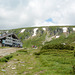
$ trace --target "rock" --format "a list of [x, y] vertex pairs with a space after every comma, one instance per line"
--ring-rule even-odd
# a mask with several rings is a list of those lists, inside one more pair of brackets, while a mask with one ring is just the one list
[[33, 67], [29, 67], [28, 69], [33, 69]]
[[10, 65], [7, 67], [12, 67]]
[[17, 74], [17, 72], [14, 73]]
[[3, 69], [1, 71], [5, 72], [7, 71]]
[[19, 62], [22, 63], [26, 63], [24, 62]]
[[29, 72], [24, 72], [25, 75]]
[[26, 65], [21, 65], [24, 66]]
[[17, 62], [19, 61], [15, 62], [15, 64], [19, 63]]
[[32, 55], [31, 53], [30, 55]]
[[16, 69], [14, 66], [12, 69]]
[[17, 59], [14, 59], [15, 62]]
[[24, 72], [24, 75], [28, 74], [26, 73], [31, 73], [29, 70], [28, 72]]

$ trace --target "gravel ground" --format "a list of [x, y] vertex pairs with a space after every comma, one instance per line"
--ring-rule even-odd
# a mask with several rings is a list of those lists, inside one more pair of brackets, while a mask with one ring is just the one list
[[5, 56], [11, 54], [9, 53], [13, 53], [17, 51], [18, 50], [24, 49], [22, 48], [0, 48], [0, 56]]

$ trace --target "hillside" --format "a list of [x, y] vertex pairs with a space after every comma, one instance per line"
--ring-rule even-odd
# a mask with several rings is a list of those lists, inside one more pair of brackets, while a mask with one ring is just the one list
[[1, 33], [7, 32], [8, 33], [15, 33], [18, 37], [23, 43], [23, 47], [32, 47], [32, 45], [34, 45], [38, 46], [38, 47], [43, 45], [47, 42], [48, 43], [54, 44], [55, 43], [67, 43], [73, 45], [74, 45], [75, 38], [74, 40], [75, 34], [75, 27], [73, 26], [67, 26], [69, 27], [63, 26], [65, 27], [61, 26], [62, 27], [56, 26], [52, 26], [50, 27], [37, 27], [23, 28], [16, 29], [8, 30], [1, 31]]
[[[3, 32], [10, 33], [15, 33], [21, 41], [22, 41], [23, 45], [24, 48], [20, 50], [20, 48], [7, 48], [9, 47], [1, 48], [0, 51], [0, 67], [1, 65], [0, 70], [0, 74], [3, 75], [12, 75], [10, 74], [15, 75], [75, 75], [75, 27], [33, 27], [31, 28], [24, 28], [9, 30], [1, 31], [1, 33], [5, 33]], [[52, 49], [48, 48], [47, 49], [45, 48], [43, 49], [41, 48], [47, 44], [48, 45], [52, 46], [49, 44], [52, 44], [53, 49], [52, 47]], [[70, 46], [74, 46], [73, 49], [65, 48], [67, 47], [72, 47]], [[31, 46], [36, 45], [37, 47], [38, 48], [34, 48]], [[58, 49], [63, 46], [62, 45], [64, 46], [64, 48]], [[55, 49], [53, 46], [57, 46]], [[69, 46], [68, 45], [64, 45], [65, 44], [69, 44]], [[57, 48], [59, 46], [61, 47]], [[10, 52], [11, 50], [12, 52], [12, 53]], [[9, 52], [9, 56], [8, 54]], [[2, 51], [3, 50], [5, 51]]]

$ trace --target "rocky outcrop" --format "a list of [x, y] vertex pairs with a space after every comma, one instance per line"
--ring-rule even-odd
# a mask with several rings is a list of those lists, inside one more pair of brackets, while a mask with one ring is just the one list
[[[31, 28], [25, 28], [21, 29], [23, 28], [19, 29], [8, 30], [8, 32], [12, 32], [16, 34], [16, 36], [17, 34], [19, 38], [23, 40], [26, 39], [31, 38], [29, 37], [34, 37], [38, 35], [39, 37], [43, 35], [45, 33], [47, 33], [45, 37], [46, 37], [46, 39], [51, 38], [53, 36], [59, 36], [63, 33], [66, 35], [68, 35], [73, 32], [75, 32], [75, 27], [40, 27], [34, 28], [35, 27]], [[0, 32], [4, 32], [6, 31], [2, 31]], [[47, 38], [47, 37], [48, 37], [49, 38]]]

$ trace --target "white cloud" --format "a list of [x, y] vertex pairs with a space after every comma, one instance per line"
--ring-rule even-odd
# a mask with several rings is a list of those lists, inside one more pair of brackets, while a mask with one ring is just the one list
[[[33, 26], [45, 26], [56, 25], [54, 24], [59, 25], [67, 25], [67, 24], [71, 25], [75, 25], [75, 20], [74, 22], [75, 16], [75, 0], [63, 0], [65, 1], [61, 0], [57, 1], [58, 0], [0, 0], [0, 29], [6, 29], [13, 28]], [[50, 22], [45, 22], [48, 18], [52, 18], [54, 23]]]

